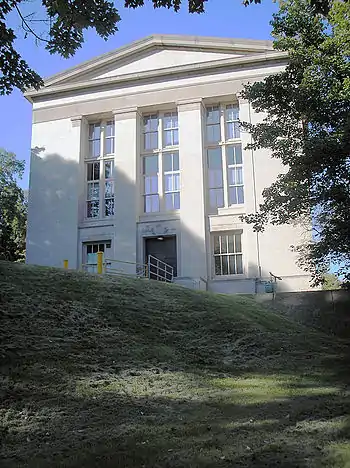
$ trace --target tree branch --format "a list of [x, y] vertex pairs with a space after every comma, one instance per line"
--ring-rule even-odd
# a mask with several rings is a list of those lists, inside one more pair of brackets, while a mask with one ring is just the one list
[[[22, 25], [23, 29], [27, 32], [29, 32], [37, 39], [44, 42], [49, 43], [49, 41], [37, 35], [34, 30], [30, 27], [26, 20], [23, 16], [20, 10], [17, 5], [15, 5], [15, 9], [16, 9], [22, 21]], [[27, 29], [24, 28], [26, 27]]]

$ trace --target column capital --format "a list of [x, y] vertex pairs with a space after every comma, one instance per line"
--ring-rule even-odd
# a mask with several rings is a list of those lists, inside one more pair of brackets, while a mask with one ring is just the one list
[[177, 107], [181, 108], [181, 110], [190, 110], [201, 109], [203, 106], [203, 99], [201, 98], [193, 98], [191, 99], [186, 99], [177, 101]]
[[135, 118], [138, 114], [139, 116], [141, 115], [139, 109], [135, 106], [130, 106], [132, 107], [128, 107], [117, 109], [113, 109], [112, 112], [114, 116], [115, 120], [121, 120]]
[[85, 116], [79, 115], [71, 118], [72, 127], [79, 127], [83, 124], [86, 124], [87, 122], [87, 120]]

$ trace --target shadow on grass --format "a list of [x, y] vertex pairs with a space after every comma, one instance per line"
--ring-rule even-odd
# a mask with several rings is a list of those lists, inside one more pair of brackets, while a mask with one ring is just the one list
[[344, 343], [291, 322], [245, 298], [196, 293], [177, 287], [130, 280], [109, 280], [50, 269], [12, 266], [7, 270], [0, 296], [2, 368], [0, 418], [3, 438], [2, 455], [3, 467], [150, 467], [286, 467], [315, 468], [324, 467], [345, 468], [350, 462], [348, 413], [349, 355]]
[[[7, 420], [10, 429], [4, 433], [3, 466], [40, 466], [91, 467], [97, 466], [146, 467], [278, 467], [296, 467], [347, 466], [337, 461], [332, 462], [332, 447], [340, 443], [348, 443], [350, 433], [349, 421], [343, 418], [350, 410], [346, 395], [339, 393], [305, 395], [247, 404], [236, 403], [234, 394], [215, 395], [211, 398], [200, 399], [193, 387], [191, 398], [178, 399], [171, 397], [138, 397], [125, 391], [110, 391], [111, 382], [91, 383], [90, 396], [42, 390], [19, 392]], [[15, 407], [23, 409], [19, 413], [15, 413]], [[347, 463], [350, 456], [347, 451]]]

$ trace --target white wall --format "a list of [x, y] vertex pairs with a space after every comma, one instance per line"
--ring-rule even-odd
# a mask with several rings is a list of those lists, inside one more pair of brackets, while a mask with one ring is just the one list
[[80, 168], [79, 164], [80, 150], [80, 121], [72, 122], [70, 118], [57, 121], [34, 124], [32, 130], [32, 149], [30, 171], [28, 218], [26, 257], [27, 263], [62, 267], [64, 258], [69, 260], [69, 265], [74, 269], [77, 265], [77, 239], [78, 217], [78, 203], [81, 187], [77, 182], [80, 178]]
[[190, 277], [207, 277], [206, 235], [207, 236], [205, 212], [203, 157], [202, 103], [198, 102], [191, 102], [179, 103], [178, 107], [179, 125], [179, 137], [180, 147], [179, 152], [180, 160], [181, 182], [181, 208], [180, 212], [181, 220], [181, 276]]
[[243, 54], [239, 54], [212, 52], [204, 52], [184, 50], [160, 50], [141, 58], [139, 58], [125, 65], [120, 66], [93, 78], [95, 79], [99, 79], [108, 77], [117, 76], [138, 72], [142, 72], [148, 70], [155, 70], [188, 64], [205, 62], [214, 60], [218, 60], [233, 57], [239, 57]]

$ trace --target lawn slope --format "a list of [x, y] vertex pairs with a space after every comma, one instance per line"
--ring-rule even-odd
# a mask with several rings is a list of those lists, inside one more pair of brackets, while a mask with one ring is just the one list
[[232, 297], [196, 292], [151, 281], [100, 277], [72, 272], [0, 262], [0, 313], [1, 403], [2, 467], [191, 467], [348, 467], [350, 463], [349, 432], [349, 408], [347, 350], [342, 342], [297, 324], [255, 303], [253, 299], [237, 296]]

